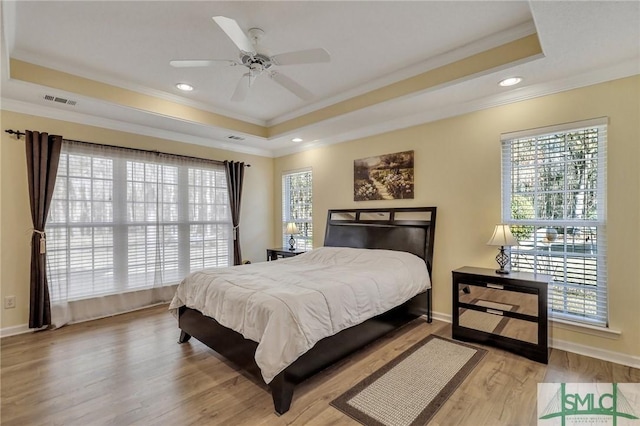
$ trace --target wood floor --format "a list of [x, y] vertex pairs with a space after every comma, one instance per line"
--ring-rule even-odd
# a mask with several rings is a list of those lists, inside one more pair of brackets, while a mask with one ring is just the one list
[[[186, 424], [209, 425], [359, 425], [329, 405], [330, 401], [418, 341], [430, 334], [451, 337], [451, 325], [436, 321], [431, 324], [418, 320], [298, 386], [290, 411], [281, 417], [274, 414], [271, 397], [265, 385], [249, 379], [215, 353], [194, 339], [183, 345], [177, 343], [179, 333], [175, 318], [168, 313], [165, 305], [131, 313], [65, 327], [58, 330], [3, 338], [1, 349], [1, 425], [159, 425]], [[489, 348], [489, 353], [434, 417], [430, 425], [536, 425], [536, 393], [538, 382], [640, 382], [640, 370], [557, 350], [552, 351], [549, 366], [540, 364], [494, 348]]]

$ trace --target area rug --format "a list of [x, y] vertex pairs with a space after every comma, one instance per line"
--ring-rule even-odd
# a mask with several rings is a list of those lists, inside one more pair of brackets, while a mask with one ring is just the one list
[[[498, 334], [502, 331], [510, 319], [499, 315], [493, 315], [482, 312], [469, 309], [464, 309], [460, 315], [459, 320], [459, 325], [464, 327], [482, 331], [489, 333]], [[515, 311], [520, 307], [517, 305], [506, 304], [480, 299], [474, 299], [471, 304], [482, 306], [486, 308], [504, 311]]]
[[416, 344], [330, 403], [332, 405], [354, 419], [367, 426], [414, 426], [426, 424], [486, 354], [486, 350], [463, 343], [431, 335]]

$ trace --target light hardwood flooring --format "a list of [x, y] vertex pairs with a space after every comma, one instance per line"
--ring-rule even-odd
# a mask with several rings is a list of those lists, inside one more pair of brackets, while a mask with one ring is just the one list
[[[295, 392], [291, 410], [282, 416], [274, 415], [271, 397], [265, 385], [248, 378], [214, 352], [193, 338], [186, 344], [178, 344], [177, 322], [164, 305], [136, 312], [69, 326], [56, 330], [3, 338], [1, 349], [1, 425], [170, 425], [177, 424], [212, 425], [357, 425], [359, 424], [329, 405], [330, 401], [429, 334], [451, 337], [451, 325], [436, 321], [431, 324], [418, 320], [382, 339], [300, 385]], [[557, 350], [552, 351], [549, 365], [543, 365], [497, 349], [486, 347], [490, 351], [433, 418], [430, 425], [536, 425], [536, 395], [538, 382], [640, 382], [640, 370]]]

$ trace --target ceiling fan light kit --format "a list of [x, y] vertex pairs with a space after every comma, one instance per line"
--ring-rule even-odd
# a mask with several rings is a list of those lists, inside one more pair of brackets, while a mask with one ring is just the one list
[[313, 98], [313, 94], [308, 90], [287, 76], [270, 69], [275, 66], [322, 63], [330, 62], [330, 54], [324, 48], [316, 48], [284, 53], [271, 56], [263, 52], [258, 54], [258, 45], [266, 33], [261, 28], [251, 28], [245, 33], [234, 19], [222, 16], [213, 16], [213, 20], [233, 42], [239, 50], [240, 61], [221, 59], [172, 60], [168, 63], [172, 66], [177, 68], [206, 67], [223, 64], [229, 66], [243, 65], [250, 71], [242, 75], [230, 100], [239, 102], [245, 99], [256, 78], [264, 73], [268, 74], [272, 80], [301, 99], [308, 100]]

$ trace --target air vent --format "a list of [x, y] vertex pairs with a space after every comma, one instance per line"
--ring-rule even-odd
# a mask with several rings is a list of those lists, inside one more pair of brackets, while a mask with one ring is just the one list
[[64, 104], [73, 106], [77, 103], [76, 101], [58, 97], [50, 95], [45, 95], [44, 98], [45, 100]]
[[243, 137], [238, 136], [234, 135], [230, 135], [226, 137], [228, 138], [228, 139], [240, 141], [245, 140], [245, 138]]

